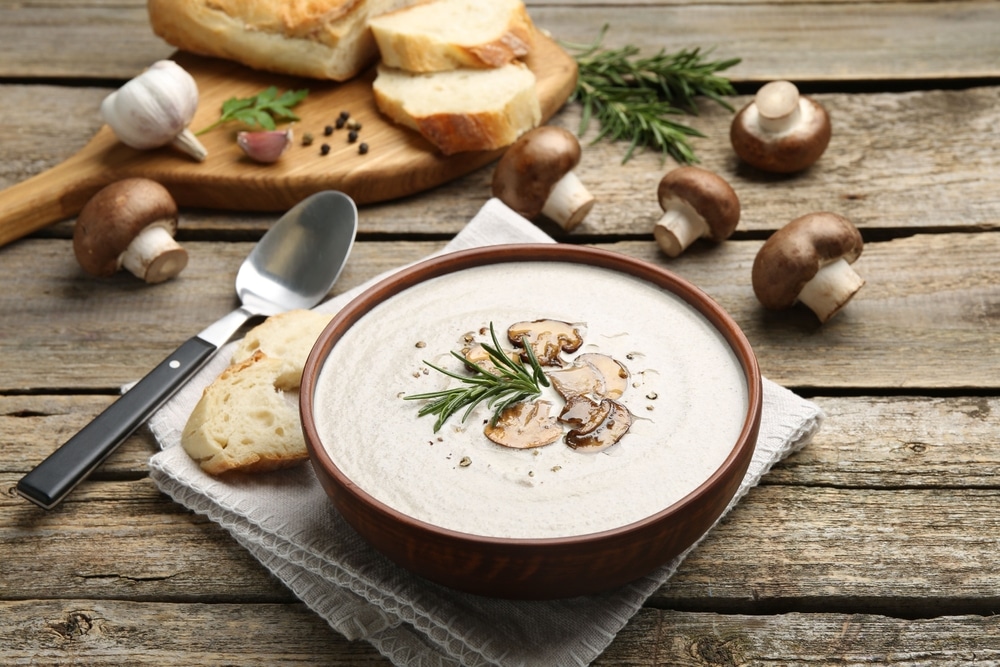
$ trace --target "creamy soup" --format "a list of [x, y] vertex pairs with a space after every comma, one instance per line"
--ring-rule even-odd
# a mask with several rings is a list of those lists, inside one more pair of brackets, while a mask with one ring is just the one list
[[[476, 535], [513, 538], [551, 538], [586, 534], [620, 527], [659, 512], [691, 492], [720, 467], [736, 443], [749, 407], [746, 378], [732, 348], [701, 314], [672, 293], [624, 273], [567, 262], [520, 262], [481, 266], [432, 279], [388, 299], [363, 316], [332, 349], [316, 382], [314, 408], [317, 431], [332, 460], [358, 487], [397, 511], [434, 525]], [[490, 322], [507, 348], [506, 328], [517, 321], [551, 319], [574, 323], [583, 335], [584, 346], [564, 359], [595, 351], [620, 361], [630, 373], [627, 389], [619, 400], [634, 415], [631, 429], [616, 445], [597, 453], [573, 449], [560, 440], [536, 449], [513, 449], [492, 443], [482, 432], [490, 410], [480, 404], [464, 422], [455, 414], [435, 433], [435, 416], [416, 416], [424, 401], [403, 400], [407, 396], [460, 385], [458, 381], [429, 368], [427, 362], [462, 373], [462, 364], [449, 354], [466, 346], [470, 337], [487, 342]], [[550, 388], [544, 395], [557, 415], [564, 400]]]

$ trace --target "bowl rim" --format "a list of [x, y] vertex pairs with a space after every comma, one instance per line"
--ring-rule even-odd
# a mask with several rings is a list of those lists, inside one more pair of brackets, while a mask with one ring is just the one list
[[[669, 270], [646, 261], [605, 249], [557, 243], [529, 243], [485, 246], [448, 252], [412, 264], [379, 281], [355, 297], [337, 313], [320, 334], [305, 363], [299, 395], [302, 428], [312, 462], [333, 478], [340, 489], [385, 517], [444, 539], [503, 549], [569, 547], [645, 533], [651, 527], [697, 504], [728, 476], [732, 467], [751, 459], [744, 450], [755, 448], [763, 401], [762, 379], [756, 356], [746, 336], [728, 313], [710, 296], [692, 283]], [[323, 445], [315, 424], [313, 405], [317, 380], [327, 357], [338, 340], [375, 305], [417, 284], [436, 277], [484, 265], [513, 262], [568, 262], [614, 270], [643, 279], [678, 296], [706, 318], [730, 346], [742, 369], [747, 387], [747, 406], [740, 432], [723, 462], [692, 491], [668, 506], [641, 519], [606, 530], [575, 535], [534, 538], [485, 536], [442, 527], [411, 516], [380, 501], [360, 487], [339, 468]]]

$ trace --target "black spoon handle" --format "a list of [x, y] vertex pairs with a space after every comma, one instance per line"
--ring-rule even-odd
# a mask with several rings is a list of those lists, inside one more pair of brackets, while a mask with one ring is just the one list
[[16, 490], [18, 494], [45, 509], [52, 509], [113, 452], [199, 369], [210, 359], [217, 349], [216, 345], [194, 335], [85, 427], [26, 475], [17, 483]]

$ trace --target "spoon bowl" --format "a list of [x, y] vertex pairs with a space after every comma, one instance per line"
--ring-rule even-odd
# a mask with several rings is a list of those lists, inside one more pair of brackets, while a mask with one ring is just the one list
[[21, 479], [15, 488], [18, 494], [45, 509], [52, 509], [179, 389], [252, 317], [273, 315], [289, 310], [313, 307], [325, 297], [338, 278], [352, 249], [357, 227], [357, 209], [353, 200], [341, 192], [323, 191], [306, 198], [283, 215], [263, 236], [240, 267], [236, 280], [236, 293], [242, 305], [187, 341], [90, 423]]

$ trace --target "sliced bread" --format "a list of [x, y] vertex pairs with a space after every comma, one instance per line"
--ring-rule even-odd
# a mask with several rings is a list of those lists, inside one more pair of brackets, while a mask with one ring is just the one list
[[412, 4], [414, 0], [148, 0], [147, 6], [150, 23], [154, 33], [173, 46], [190, 52], [232, 60], [256, 69], [315, 78], [343, 81], [353, 77], [377, 59], [378, 49], [368, 25], [370, 17]]
[[317, 312], [311, 310], [299, 309], [272, 316], [248, 332], [238, 344], [232, 355], [232, 363], [237, 364], [247, 360], [259, 351], [270, 357], [284, 360], [292, 364], [295, 372], [292, 384], [278, 386], [284, 390], [297, 389], [300, 383], [302, 371], [309, 353], [320, 334], [332, 318], [331, 314]]
[[528, 55], [533, 39], [534, 27], [522, 0], [432, 0], [371, 18], [369, 24], [381, 54], [381, 61], [388, 66], [413, 72], [428, 72], [454, 69], [463, 67], [482, 68], [498, 67]]
[[206, 389], [189, 418], [182, 433], [181, 443], [187, 453], [209, 474], [218, 475], [231, 471], [262, 472], [290, 467], [308, 458], [294, 397], [287, 395], [277, 387], [289, 384], [296, 373], [292, 362], [269, 357], [258, 351], [249, 358], [228, 368]]
[[534, 73], [522, 63], [516, 62], [492, 69], [461, 69], [429, 73], [412, 73], [380, 64], [373, 88], [376, 103], [381, 112], [398, 123], [416, 130], [446, 155], [469, 151], [491, 150], [510, 145], [524, 132], [538, 125], [541, 114]]

